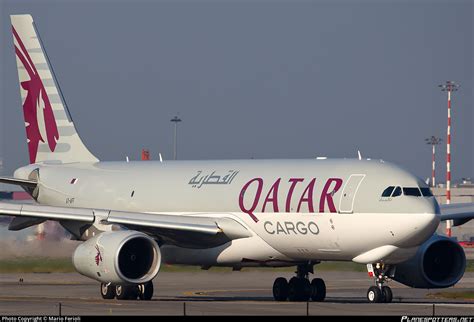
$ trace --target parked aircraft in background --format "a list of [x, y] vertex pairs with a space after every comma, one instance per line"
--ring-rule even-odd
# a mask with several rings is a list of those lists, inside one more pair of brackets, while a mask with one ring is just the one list
[[390, 278], [415, 288], [444, 288], [456, 284], [463, 275], [466, 263], [463, 249], [451, 239], [433, 234], [441, 220], [453, 219], [459, 225], [474, 217], [473, 204], [440, 207], [425, 182], [393, 164], [379, 160], [337, 159], [197, 161], [101, 162], [84, 145], [70, 116], [31, 15], [13, 15], [11, 19], [29, 153], [30, 164], [16, 169], [13, 177], [1, 178], [0, 182], [15, 184], [24, 188], [39, 204], [14, 204], [0, 203], [0, 214], [15, 216], [8, 228], [19, 230], [50, 220], [58, 221], [76, 240], [83, 240], [73, 255], [73, 263], [79, 273], [101, 282], [101, 295], [107, 299], [150, 299], [154, 293], [152, 281], [157, 275], [162, 263], [239, 268], [253, 266], [275, 267], [297, 266], [296, 275], [290, 281], [277, 277], [273, 286], [274, 299], [280, 301], [324, 301], [326, 294], [325, 282], [319, 278], [309, 279], [315, 265], [323, 261], [350, 261], [366, 264], [375, 284], [368, 289], [367, 297], [370, 302], [391, 302], [393, 293], [386, 283]]

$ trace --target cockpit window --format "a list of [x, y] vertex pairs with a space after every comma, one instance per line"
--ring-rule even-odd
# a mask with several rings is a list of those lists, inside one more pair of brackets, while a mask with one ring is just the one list
[[398, 186], [397, 186], [394, 191], [392, 195], [392, 197], [397, 197], [401, 195], [402, 193], [402, 191], [400, 187]]
[[428, 187], [420, 187], [421, 192], [424, 197], [432, 197], [433, 195], [431, 191]]
[[390, 197], [395, 187], [394, 186], [390, 186], [384, 190], [382, 194], [382, 197]]
[[420, 197], [421, 195], [421, 193], [418, 187], [404, 187], [403, 190], [403, 194], [407, 196], [413, 196]]
[[405, 196], [409, 196], [422, 197], [420, 196], [429, 197], [433, 197], [433, 195], [429, 187], [405, 187], [401, 188], [400, 186], [388, 186], [382, 193], [381, 197], [387, 198], [392, 197], [397, 197], [401, 195], [402, 195], [402, 191]]

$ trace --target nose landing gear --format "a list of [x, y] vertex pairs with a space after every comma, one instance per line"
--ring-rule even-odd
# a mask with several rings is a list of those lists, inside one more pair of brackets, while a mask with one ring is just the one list
[[310, 300], [317, 301], [324, 301], [326, 294], [326, 287], [324, 281], [318, 277], [309, 282], [309, 273], [313, 273], [313, 263], [308, 264], [302, 264], [297, 266], [296, 276], [291, 278], [289, 282], [284, 278], [280, 277], [276, 279], [273, 285], [273, 296], [276, 301], [286, 301], [287, 299], [290, 301], [306, 301]]
[[369, 288], [367, 292], [367, 298], [369, 302], [374, 303], [388, 303], [392, 302], [393, 294], [391, 288], [383, 285], [383, 284], [389, 280], [389, 276], [392, 271], [393, 267], [390, 266], [383, 263], [376, 263], [375, 266], [371, 264], [367, 264], [367, 267], [369, 276], [374, 278], [376, 285]]

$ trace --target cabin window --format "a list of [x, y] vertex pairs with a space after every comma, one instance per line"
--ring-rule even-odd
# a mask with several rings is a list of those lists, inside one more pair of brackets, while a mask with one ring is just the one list
[[412, 196], [421, 197], [421, 193], [418, 187], [404, 187], [403, 190], [403, 194], [407, 196]]
[[392, 197], [397, 197], [401, 195], [402, 191], [400, 187], [398, 186], [397, 186], [394, 191], [392, 195]]
[[433, 197], [433, 195], [431, 191], [428, 187], [420, 187], [421, 192], [424, 197]]
[[395, 187], [394, 186], [390, 186], [384, 190], [382, 194], [382, 197], [390, 197]]

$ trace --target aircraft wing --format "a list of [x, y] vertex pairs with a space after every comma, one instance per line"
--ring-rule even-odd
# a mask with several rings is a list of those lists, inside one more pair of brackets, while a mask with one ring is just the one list
[[462, 225], [470, 220], [474, 218], [474, 203], [460, 203], [456, 204], [446, 204], [440, 205], [441, 216], [441, 220], [444, 221], [449, 220], [453, 220], [453, 226], [458, 226]]
[[130, 229], [144, 232], [162, 242], [187, 247], [197, 248], [218, 246], [235, 239], [244, 238], [252, 236], [250, 232], [236, 220], [224, 216], [212, 217], [201, 214], [157, 214], [97, 209], [62, 207], [48, 206], [36, 204], [17, 204], [0, 202], [0, 215], [15, 216], [9, 226], [9, 230], [20, 230], [37, 224], [47, 220], [57, 221], [78, 239], [83, 235], [84, 231], [94, 224], [103, 225], [118, 225]]

